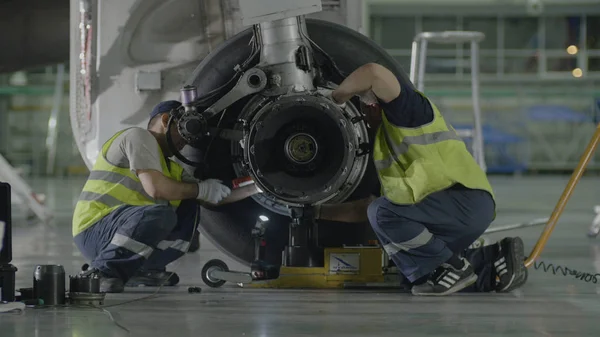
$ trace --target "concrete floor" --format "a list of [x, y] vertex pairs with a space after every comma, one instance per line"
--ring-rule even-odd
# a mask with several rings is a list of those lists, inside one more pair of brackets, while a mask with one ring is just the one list
[[[298, 291], [241, 289], [232, 286], [215, 289], [207, 288], [201, 281], [200, 270], [204, 262], [214, 257], [224, 258], [208, 243], [203, 240], [201, 251], [186, 256], [172, 266], [182, 279], [181, 286], [162, 291], [154, 298], [109, 308], [114, 319], [131, 331], [132, 336], [397, 336], [415, 337], [429, 335], [464, 336], [599, 336], [600, 328], [597, 321], [600, 316], [600, 284], [585, 283], [572, 277], [557, 276], [538, 270], [530, 270], [528, 285], [512, 294], [463, 294], [442, 298], [422, 298], [391, 291]], [[56, 218], [50, 225], [28, 224], [19, 210], [15, 208], [14, 263], [18, 268], [17, 287], [31, 287], [34, 266], [40, 264], [63, 264], [68, 274], [75, 274], [84, 261], [72, 243], [70, 232], [71, 212], [83, 182], [79, 180], [33, 181], [35, 190], [48, 194], [48, 204], [55, 212]], [[600, 201], [600, 178], [586, 178], [581, 182], [542, 255], [543, 260], [594, 274], [600, 272], [600, 241], [586, 238], [587, 229], [594, 215], [593, 206]], [[61, 308], [39, 309], [28, 308], [25, 312], [0, 314], [0, 337], [43, 336], [128, 336], [127, 332], [113, 323], [107, 313], [94, 309]], [[497, 177], [492, 179], [498, 202], [498, 216], [495, 226], [549, 216], [569, 177]], [[495, 234], [491, 238], [519, 235], [524, 239], [528, 251], [532, 248], [543, 228], [537, 227]], [[154, 289], [140, 288], [128, 293], [107, 296], [108, 305], [149, 295]], [[202, 294], [188, 294], [186, 288], [191, 285], [202, 287]], [[232, 269], [240, 267], [225, 258]]]

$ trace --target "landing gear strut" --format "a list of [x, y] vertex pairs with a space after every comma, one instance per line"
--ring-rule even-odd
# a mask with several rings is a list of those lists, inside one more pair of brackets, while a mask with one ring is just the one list
[[314, 215], [312, 207], [295, 207], [291, 209], [292, 220], [290, 223], [288, 245], [285, 247], [283, 265], [289, 267], [323, 267], [324, 263], [323, 248], [318, 246], [318, 229], [316, 221], [314, 221]]

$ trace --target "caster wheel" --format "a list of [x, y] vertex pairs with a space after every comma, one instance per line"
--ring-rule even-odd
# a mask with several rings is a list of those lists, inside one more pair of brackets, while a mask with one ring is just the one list
[[210, 273], [216, 270], [228, 272], [229, 271], [228, 267], [225, 262], [217, 259], [214, 259], [209, 261], [203, 266], [202, 271], [202, 279], [207, 286], [214, 288], [218, 288], [227, 282], [225, 280], [221, 280], [215, 279], [210, 277]]

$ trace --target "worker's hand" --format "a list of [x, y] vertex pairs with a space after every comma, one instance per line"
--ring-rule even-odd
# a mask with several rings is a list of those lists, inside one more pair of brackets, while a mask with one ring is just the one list
[[376, 106], [380, 103], [379, 102], [376, 95], [374, 94], [372, 90], [368, 90], [358, 95], [359, 98], [362, 103], [368, 106]]
[[221, 180], [213, 179], [208, 179], [198, 183], [198, 194], [197, 199], [199, 199], [213, 204], [217, 204], [227, 197], [231, 194], [231, 190], [228, 186], [223, 185]]
[[333, 90], [332, 89], [319, 87], [317, 91], [317, 93], [326, 98], [330, 100], [335, 104], [342, 108], [342, 109], [346, 107], [346, 103], [345, 102], [340, 104], [341, 103], [336, 102], [334, 98], [332, 96]]

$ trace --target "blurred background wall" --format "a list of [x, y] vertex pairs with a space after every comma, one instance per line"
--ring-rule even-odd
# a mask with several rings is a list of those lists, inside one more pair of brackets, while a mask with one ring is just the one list
[[[574, 168], [600, 117], [600, 1], [569, 0], [561, 1], [490, 0], [365, 0], [363, 8], [363, 31], [386, 49], [409, 71], [411, 44], [416, 33], [427, 31], [467, 30], [484, 32], [487, 37], [481, 44], [481, 88], [487, 163], [490, 173], [512, 174], [517, 173], [566, 172]], [[69, 114], [69, 0], [0, 0], [0, 123], [0, 153], [27, 177], [83, 175], [88, 172], [73, 140]], [[469, 52], [468, 45], [430, 45], [426, 70], [425, 91], [456, 126], [472, 123]], [[600, 171], [600, 156], [596, 155], [589, 170]], [[339, 5], [340, 1], [325, 1], [329, 7]]]

